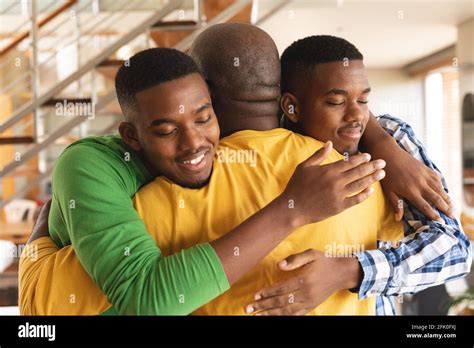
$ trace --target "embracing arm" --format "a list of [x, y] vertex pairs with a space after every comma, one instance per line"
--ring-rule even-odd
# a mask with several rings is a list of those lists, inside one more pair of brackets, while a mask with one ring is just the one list
[[[393, 209], [396, 213], [396, 218], [399, 222], [403, 215], [403, 206], [401, 199], [408, 200], [414, 205], [427, 217], [432, 220], [443, 222], [436, 208], [448, 216], [453, 217], [451, 201], [447, 193], [444, 189], [441, 179], [433, 169], [425, 165], [414, 157], [412, 151], [417, 149], [407, 149], [409, 145], [395, 138], [393, 130], [382, 126], [377, 118], [371, 114], [363, 136], [361, 140], [361, 146], [375, 158], [380, 158], [385, 160], [387, 164], [385, 169], [387, 174], [385, 180], [382, 181], [382, 187]], [[402, 126], [407, 123], [400, 121]]]
[[[389, 247], [357, 254], [364, 271], [364, 276], [359, 292], [359, 297], [364, 298], [368, 295], [395, 295], [416, 292], [466, 275], [469, 271], [472, 263], [471, 246], [458, 221], [445, 215], [440, 211], [436, 211], [442, 218], [442, 222], [434, 221], [426, 216], [414, 205], [409, 201], [404, 201], [405, 213], [403, 220], [405, 237], [397, 247]], [[445, 181], [440, 171], [429, 158], [423, 145], [416, 137], [412, 129], [405, 121], [387, 115], [378, 118], [379, 123], [387, 133], [391, 134], [401, 148], [426, 167], [436, 173], [442, 183], [444, 192], [448, 192]]]

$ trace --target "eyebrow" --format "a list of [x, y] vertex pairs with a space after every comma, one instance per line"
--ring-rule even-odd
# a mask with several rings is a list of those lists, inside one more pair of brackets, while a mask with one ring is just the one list
[[197, 114], [207, 109], [211, 106], [211, 103], [205, 103], [195, 110], [194, 110], [193, 114]]
[[[156, 119], [154, 120], [150, 123], [150, 127], [157, 126], [162, 125], [160, 124], [171, 123], [175, 124], [177, 123], [176, 120], [168, 118], [165, 117], [165, 118]], [[205, 103], [193, 111], [193, 114], [198, 114], [207, 109], [210, 108], [211, 104], [212, 103]]]
[[[339, 89], [332, 89], [325, 93], [325, 95], [333, 94], [340, 95], [348, 96], [348, 92], [345, 90]], [[363, 90], [362, 94], [366, 94], [370, 92], [371, 90], [371, 88], [369, 87], [364, 90]]]

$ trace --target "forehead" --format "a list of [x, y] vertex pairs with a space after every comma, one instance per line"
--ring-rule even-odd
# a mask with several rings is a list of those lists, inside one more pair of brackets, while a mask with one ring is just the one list
[[352, 89], [366, 89], [369, 85], [366, 70], [362, 60], [350, 60], [345, 62], [343, 61], [319, 64], [315, 66], [311, 74], [311, 79], [310, 83], [312, 87], [321, 90], [329, 90], [335, 88], [343, 89], [347, 90]]
[[186, 112], [186, 108], [210, 100], [210, 98], [207, 86], [200, 74], [194, 73], [178, 79], [162, 83], [147, 89], [136, 94], [136, 98], [139, 110], [144, 113], [163, 113], [168, 115], [179, 112]]

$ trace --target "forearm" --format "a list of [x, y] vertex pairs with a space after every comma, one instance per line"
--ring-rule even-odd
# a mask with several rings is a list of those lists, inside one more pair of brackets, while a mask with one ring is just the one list
[[364, 298], [370, 295], [376, 295], [393, 296], [406, 293], [414, 293], [425, 289], [465, 275], [469, 272], [472, 260], [470, 243], [462, 231], [451, 226], [432, 221], [428, 225], [420, 227], [412, 234], [403, 239], [397, 247], [367, 251], [357, 255], [364, 274], [359, 293], [359, 298]]
[[224, 292], [229, 286], [224, 270], [213, 248], [208, 244], [199, 244], [171, 255], [165, 257], [147, 232], [141, 220], [134, 223], [126, 224], [122, 230], [115, 233], [116, 237], [112, 239], [106, 238], [100, 233], [91, 234], [74, 245], [75, 249], [80, 260], [85, 260], [89, 265], [85, 268], [107, 297], [119, 314], [136, 315], [183, 315], [188, 314], [210, 301]]
[[[167, 257], [149, 258], [138, 266], [142, 268], [136, 270], [136, 277], [130, 278], [128, 270], [113, 264], [111, 274], [115, 271], [124, 273], [126, 282], [117, 286], [113, 283], [107, 284], [111, 303], [98, 286], [83, 268], [71, 246], [58, 249], [50, 238], [43, 238], [28, 244], [20, 263], [20, 288], [19, 301], [22, 314], [33, 315], [97, 315], [107, 310], [114, 305], [115, 311], [121, 314], [139, 315], [137, 314], [170, 315], [188, 314], [225, 291], [229, 286], [217, 256], [209, 244], [202, 244]], [[123, 287], [128, 288], [124, 292]]]
[[[431, 220], [413, 204], [409, 200], [405, 200], [403, 218], [405, 237], [397, 248], [388, 248], [374, 253], [370, 257], [374, 262], [362, 261], [366, 264], [364, 273], [374, 275], [367, 277], [367, 284], [374, 284], [376, 293], [385, 289], [385, 293], [392, 294], [414, 292], [427, 288], [464, 275], [469, 271], [471, 264], [471, 247], [468, 239], [463, 232], [459, 222], [455, 218], [447, 216], [440, 210], [435, 211], [441, 218], [439, 222]], [[442, 181], [444, 192], [448, 191], [444, 178], [430, 158], [421, 141], [417, 138], [409, 124], [389, 115], [385, 115], [378, 118], [378, 122], [388, 134], [392, 136], [403, 150], [409, 153], [427, 167], [433, 169]], [[390, 269], [392, 275], [388, 274], [384, 275], [384, 270]], [[419, 281], [422, 276], [424, 281]]]
[[217, 297], [229, 288], [228, 283], [219, 260], [212, 247], [208, 243], [200, 244], [166, 257], [159, 257], [153, 261], [151, 267], [147, 268], [147, 263], [144, 259], [142, 269], [130, 271], [130, 275], [134, 284], [125, 292], [120, 288], [117, 296], [111, 301], [120, 314], [147, 315], [187, 315]]
[[372, 155], [374, 159], [380, 158], [380, 150], [386, 151], [385, 147], [388, 146], [394, 149], [399, 149], [395, 140], [391, 135], [387, 133], [379, 123], [372, 113], [370, 113], [370, 117], [363, 135], [360, 144], [363, 149]]
[[254, 215], [249, 218], [237, 227], [222, 237], [210, 243], [220, 258], [228, 280], [231, 285], [235, 282], [257, 264], [269, 253], [287, 236], [298, 226], [290, 217], [287, 204], [284, 200], [277, 198], [264, 208]]

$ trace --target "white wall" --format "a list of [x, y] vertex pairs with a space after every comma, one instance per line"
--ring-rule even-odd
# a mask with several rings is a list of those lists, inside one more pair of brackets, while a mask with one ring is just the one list
[[401, 118], [411, 125], [419, 139], [424, 142], [425, 138], [424, 116], [423, 105], [424, 101], [423, 88], [423, 80], [420, 78], [413, 78], [404, 73], [401, 69], [368, 69], [369, 82], [372, 89], [369, 100], [369, 104], [370, 108], [375, 115], [388, 114]]
[[[459, 88], [460, 102], [462, 106], [462, 101], [466, 93], [474, 93], [474, 18], [471, 19], [462, 23], [458, 27], [458, 41], [456, 47], [456, 54], [458, 59], [459, 69]], [[467, 208], [467, 203], [463, 199], [463, 203]], [[461, 168], [457, 169], [461, 172]], [[461, 192], [461, 187], [458, 188]], [[471, 137], [474, 137], [471, 133]]]

